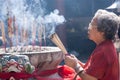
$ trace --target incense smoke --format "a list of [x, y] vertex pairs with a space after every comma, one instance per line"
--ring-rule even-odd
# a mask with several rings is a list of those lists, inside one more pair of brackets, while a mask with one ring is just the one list
[[[0, 0], [0, 20], [4, 22], [5, 30], [5, 36], [7, 40], [8, 45], [9, 43], [9, 39], [12, 40], [13, 45], [27, 45], [31, 42], [39, 41], [39, 42], [43, 39], [44, 39], [50, 34], [55, 32], [55, 30], [56, 26], [63, 23], [64, 21], [65, 23], [65, 18], [61, 15], [59, 15], [59, 11], [56, 9], [52, 12], [49, 14], [45, 15], [46, 10], [45, 8], [46, 4], [44, 0]], [[7, 22], [8, 18], [12, 18], [13, 21], [11, 25], [12, 29], [14, 30], [12, 34], [14, 36], [10, 37], [9, 37], [7, 32], [8, 28], [8, 24]]]

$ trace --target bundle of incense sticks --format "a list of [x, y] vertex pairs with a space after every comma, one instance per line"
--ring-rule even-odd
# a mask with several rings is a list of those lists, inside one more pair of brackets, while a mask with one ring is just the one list
[[1, 20], [0, 22], [2, 34], [3, 43], [5, 43], [5, 38], [6, 40], [5, 35], [4, 24]]
[[54, 33], [49, 36], [49, 37], [52, 41], [55, 45], [56, 43], [56, 46], [58, 46], [64, 54], [68, 54], [68, 53], [61, 41], [56, 33]]
[[36, 21], [34, 19], [32, 27], [32, 39], [33, 39], [32, 43], [33, 49], [36, 44], [35, 42], [36, 34]]
[[41, 23], [38, 29], [37, 28], [38, 32], [38, 36], [40, 44], [40, 46], [39, 44], [41, 50], [42, 42], [43, 28], [43, 25]]
[[5, 35], [4, 24], [1, 20], [0, 23], [0, 24], [2, 32], [2, 39], [5, 51], [6, 53], [6, 40]]

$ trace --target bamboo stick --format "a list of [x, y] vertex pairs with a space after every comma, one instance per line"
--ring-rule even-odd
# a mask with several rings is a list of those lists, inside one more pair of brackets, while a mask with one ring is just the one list
[[56, 33], [54, 33], [49, 36], [53, 43], [61, 49], [64, 54], [67, 54], [68, 53], [63, 44]]

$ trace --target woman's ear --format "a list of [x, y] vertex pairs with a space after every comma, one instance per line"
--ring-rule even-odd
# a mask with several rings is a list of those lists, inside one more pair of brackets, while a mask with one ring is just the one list
[[100, 35], [104, 37], [102, 38], [105, 38], [104, 34], [106, 34], [104, 32], [100, 32]]

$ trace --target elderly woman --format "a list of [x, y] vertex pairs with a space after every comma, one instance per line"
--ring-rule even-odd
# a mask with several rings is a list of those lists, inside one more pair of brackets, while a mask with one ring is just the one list
[[95, 42], [97, 46], [96, 47], [92, 53], [88, 61], [84, 64], [80, 61], [75, 58], [76, 57], [72, 55], [70, 56], [66, 56], [65, 60], [65, 64], [73, 68], [74, 68], [77, 73], [81, 78], [83, 80], [118, 80], [118, 75], [119, 77], [118, 70], [118, 60], [117, 53], [112, 40], [114, 39], [116, 33], [118, 28], [119, 22], [118, 16], [111, 12], [109, 12], [105, 10], [98, 10], [95, 14], [95, 15], [91, 21], [88, 28], [88, 35], [89, 39]]

